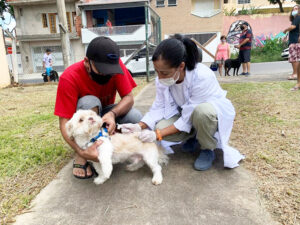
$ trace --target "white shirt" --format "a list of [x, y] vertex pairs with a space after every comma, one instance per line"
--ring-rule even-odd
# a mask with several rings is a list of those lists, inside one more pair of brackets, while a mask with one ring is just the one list
[[170, 88], [170, 91], [172, 96], [177, 104], [177, 105], [181, 107], [186, 102], [183, 89], [184, 88], [184, 84], [185, 80], [184, 79], [181, 83], [172, 85]]
[[52, 54], [49, 54], [49, 56], [46, 52], [43, 57], [43, 62], [45, 63], [45, 67], [47, 68], [51, 67], [52, 59]]
[[213, 105], [217, 112], [218, 118], [218, 132], [216, 132], [214, 136], [218, 140], [217, 147], [222, 149], [224, 153], [224, 166], [231, 168], [237, 167], [240, 160], [244, 158], [237, 150], [229, 146], [228, 143], [233, 125], [235, 115], [235, 111], [233, 106], [229, 100], [226, 97], [227, 92], [222, 89], [219, 84], [214, 73], [206, 66], [204, 64], [198, 63], [193, 71], [186, 70], [186, 74], [181, 91], [182, 91], [185, 99], [184, 104], [180, 106], [182, 107], [181, 115], [178, 109], [178, 105], [174, 99], [170, 91], [170, 87], [161, 84], [156, 77], [156, 98], [149, 111], [142, 119], [141, 121], [147, 124], [149, 128], [153, 130], [156, 123], [163, 119], [168, 119], [179, 113], [180, 117], [173, 125], [179, 130], [189, 133], [192, 127], [191, 116], [196, 106], [202, 103], [209, 103]]

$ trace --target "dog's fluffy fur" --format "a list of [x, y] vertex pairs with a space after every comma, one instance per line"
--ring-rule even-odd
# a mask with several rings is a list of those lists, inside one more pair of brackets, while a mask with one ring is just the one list
[[[127, 170], [134, 171], [142, 167], [145, 163], [149, 166], [153, 173], [152, 183], [156, 185], [161, 184], [163, 179], [161, 169], [161, 164], [167, 164], [169, 158], [162, 152], [164, 151], [155, 144], [157, 143], [144, 143], [137, 138], [140, 133], [123, 134], [117, 133], [109, 137], [99, 137], [104, 142], [98, 147], [99, 155], [99, 163], [94, 163], [94, 166], [99, 176], [94, 179], [94, 184], [102, 184], [110, 177], [113, 168], [113, 164], [125, 162], [131, 162], [127, 166]], [[90, 140], [98, 134], [103, 124], [102, 120], [93, 110], [78, 110], [66, 124], [66, 128], [68, 136], [75, 141], [80, 148], [85, 149], [91, 145]]]
[[229, 72], [231, 68], [234, 68], [233, 77], [234, 75], [238, 76], [238, 73], [241, 63], [239, 59], [239, 58], [235, 59], [227, 59], [224, 64], [225, 72], [225, 76], [230, 76]]

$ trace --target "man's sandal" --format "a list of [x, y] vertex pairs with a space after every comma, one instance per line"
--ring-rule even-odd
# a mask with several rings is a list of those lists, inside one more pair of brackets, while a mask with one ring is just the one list
[[[79, 168], [84, 170], [85, 172], [85, 176], [80, 176], [73, 174], [74, 176], [75, 177], [79, 179], [88, 179], [93, 177], [94, 175], [98, 176], [98, 174], [93, 166], [92, 162], [88, 162], [88, 161], [83, 165], [79, 164], [75, 164], [75, 161], [73, 161], [73, 168]], [[88, 166], [90, 166], [92, 174], [89, 177], [87, 174], [87, 170]]]

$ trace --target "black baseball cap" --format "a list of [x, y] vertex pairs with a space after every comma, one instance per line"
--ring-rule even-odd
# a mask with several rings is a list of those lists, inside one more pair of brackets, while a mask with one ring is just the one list
[[96, 67], [97, 71], [106, 75], [108, 74], [112, 75], [117, 74], [123, 74], [123, 71], [119, 63], [120, 54], [118, 45], [112, 40], [107, 37], [101, 36], [93, 39], [89, 44], [87, 49], [86, 56], [89, 60], [92, 60], [95, 67]]

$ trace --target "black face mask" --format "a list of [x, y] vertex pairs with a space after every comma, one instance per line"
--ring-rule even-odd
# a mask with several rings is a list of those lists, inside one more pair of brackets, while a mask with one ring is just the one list
[[112, 77], [111, 75], [100, 75], [94, 72], [91, 66], [91, 64], [89, 61], [90, 66], [90, 70], [91, 70], [89, 74], [91, 75], [93, 81], [94, 81], [100, 85], [102, 85], [107, 84]]
[[243, 25], [241, 25], [240, 28], [242, 30], [244, 30], [245, 29]]

